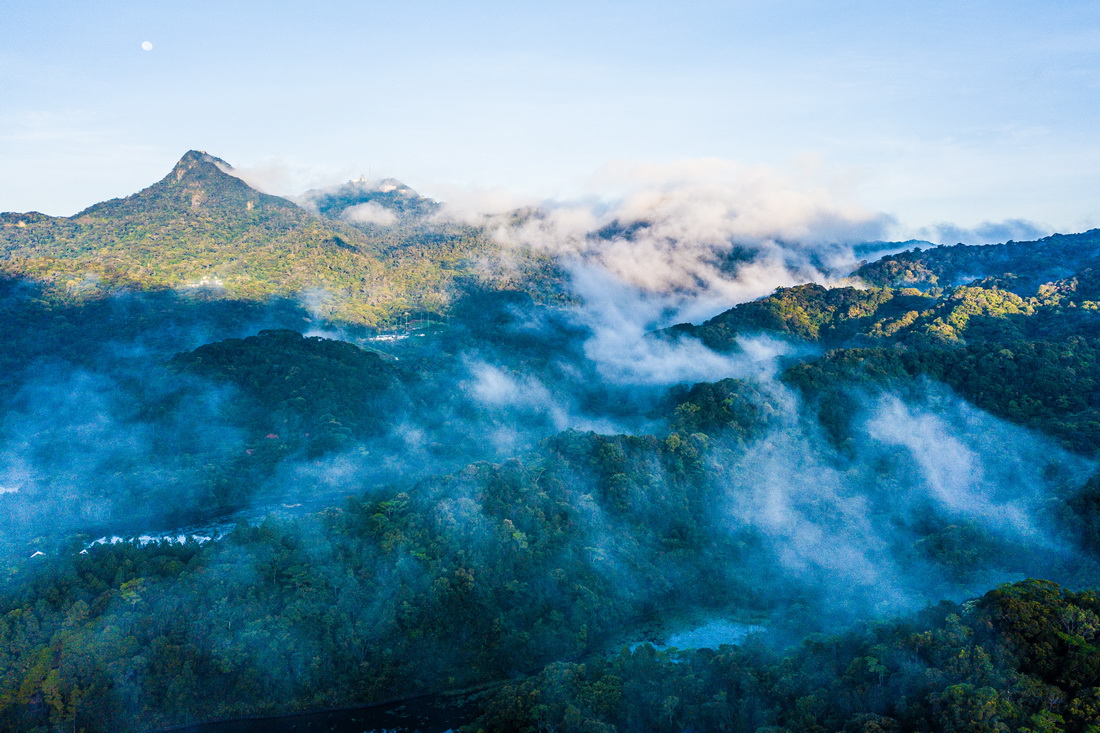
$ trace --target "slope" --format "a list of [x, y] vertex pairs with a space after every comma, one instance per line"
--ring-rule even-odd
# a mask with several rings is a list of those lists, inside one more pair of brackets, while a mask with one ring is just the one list
[[855, 276], [872, 285], [900, 287], [911, 286], [926, 289], [930, 287], [951, 287], [988, 277], [1000, 277], [1019, 295], [1032, 295], [1041, 284], [1064, 279], [1077, 272], [1096, 267], [1100, 262], [1100, 230], [1095, 229], [1077, 234], [1057, 234], [1035, 241], [976, 246], [968, 245], [941, 246], [923, 250], [916, 248], [867, 264], [856, 271]]
[[359, 228], [339, 219], [310, 212], [285, 199], [259, 192], [240, 179], [226, 162], [199, 150], [187, 152], [165, 178], [133, 195], [96, 204], [70, 218], [52, 217], [36, 213], [0, 213], [0, 273], [41, 283], [48, 298], [62, 302], [81, 302], [122, 290], [174, 289], [192, 292], [198, 296], [256, 300], [307, 293], [318, 315], [372, 326], [383, 325], [411, 310], [442, 311], [451, 303], [458, 279], [470, 278], [491, 288], [516, 279], [493, 268], [478, 267], [484, 258], [498, 255], [499, 246], [477, 228], [446, 226], [426, 227], [378, 226]]

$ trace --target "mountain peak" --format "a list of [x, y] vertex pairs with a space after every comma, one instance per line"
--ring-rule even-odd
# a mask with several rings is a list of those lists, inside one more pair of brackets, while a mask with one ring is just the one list
[[210, 154], [203, 150], [197, 150], [193, 149], [186, 152], [181, 158], [178, 165], [190, 164], [200, 162], [205, 162], [225, 165], [229, 165], [225, 161]]
[[392, 178], [378, 180], [362, 177], [345, 183], [323, 189], [310, 190], [295, 199], [303, 207], [318, 214], [356, 224], [383, 225], [422, 219], [436, 213], [441, 205], [432, 199], [422, 196], [399, 180]]
[[219, 158], [201, 150], [189, 150], [180, 159], [170, 172], [161, 180], [133, 195], [96, 204], [74, 216], [79, 223], [87, 223], [96, 217], [140, 217], [154, 211], [220, 212], [221, 216], [234, 216], [238, 212], [249, 212], [255, 209], [277, 209], [296, 208], [292, 203], [279, 197], [268, 195], [254, 189], [238, 176], [231, 165]]
[[249, 208], [258, 205], [293, 205], [278, 197], [269, 196], [253, 188], [237, 174], [233, 166], [222, 159], [201, 150], [189, 150], [180, 159], [171, 171], [161, 181], [146, 190], [176, 191], [173, 195], [198, 197], [203, 200], [219, 200], [232, 206], [248, 201], [252, 202]]
[[225, 161], [204, 151], [196, 150], [189, 150], [181, 158], [168, 178], [174, 177], [176, 181], [181, 181], [187, 174], [194, 173], [209, 175], [216, 170], [223, 174], [232, 175], [233, 167]]

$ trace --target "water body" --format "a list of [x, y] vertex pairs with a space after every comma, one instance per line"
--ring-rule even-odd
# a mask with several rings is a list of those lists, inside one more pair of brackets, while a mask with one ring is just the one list
[[728, 645], [741, 644], [752, 634], [766, 632], [766, 627], [725, 619], [715, 619], [704, 623], [684, 627], [671, 631], [665, 635], [654, 638], [631, 642], [628, 645], [631, 651], [645, 644], [651, 644], [658, 652], [674, 648], [680, 650], [709, 649], [717, 649], [724, 644]]

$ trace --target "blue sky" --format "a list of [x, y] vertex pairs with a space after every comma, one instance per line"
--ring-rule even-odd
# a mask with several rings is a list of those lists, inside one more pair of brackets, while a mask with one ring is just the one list
[[1022, 218], [1042, 231], [1074, 231], [1100, 225], [1100, 2], [1058, 2], [798, 2], [791, 0], [711, 2], [369, 2], [97, 2], [93, 0], [8, 0], [0, 46], [0, 209], [68, 215], [101, 199], [128, 194], [162, 177], [186, 149], [204, 149], [258, 175], [273, 193], [288, 193], [362, 174], [398, 177], [428, 195], [444, 198], [455, 189], [501, 187], [527, 196], [566, 197], [599, 193], [599, 172], [611, 163], [659, 163], [701, 158], [774, 168], [797, 186], [828, 186], [869, 209], [895, 217], [898, 237], [949, 222], [960, 239], [976, 227]]

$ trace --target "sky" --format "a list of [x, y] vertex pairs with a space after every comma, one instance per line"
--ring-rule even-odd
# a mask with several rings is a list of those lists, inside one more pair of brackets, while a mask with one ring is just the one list
[[0, 46], [0, 210], [70, 215], [96, 202], [131, 193], [159, 180], [188, 149], [204, 149], [252, 175], [270, 193], [289, 194], [359, 176], [397, 178], [438, 200], [503, 191], [518, 198], [553, 200], [613, 196], [623, 181], [607, 172], [704, 160], [784, 176], [795, 188], [827, 188], [833, 197], [892, 217], [892, 236], [991, 241], [1100, 226], [1100, 2], [1087, 2], [804, 0], [516, 2], [412, 0], [397, 2], [315, 0], [311, 3], [178, 1], [6, 0]]

